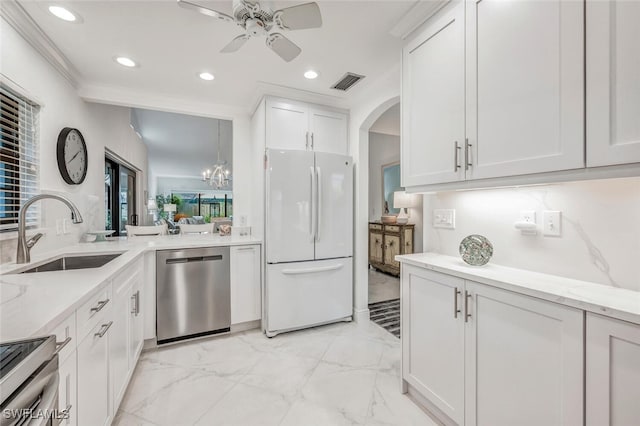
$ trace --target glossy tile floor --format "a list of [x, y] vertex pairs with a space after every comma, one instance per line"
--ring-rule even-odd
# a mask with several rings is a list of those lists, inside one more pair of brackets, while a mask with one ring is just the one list
[[224, 337], [201, 340], [143, 353], [114, 423], [121, 426], [130, 425], [289, 425], [298, 426], [327, 425], [436, 425], [433, 421], [400, 391], [399, 377], [400, 359], [400, 341], [373, 322], [360, 323], [343, 323], [280, 335], [270, 339], [257, 330]]
[[368, 303], [372, 303], [400, 298], [400, 282], [399, 278], [380, 272], [369, 267], [368, 276], [369, 280], [368, 289], [369, 299]]

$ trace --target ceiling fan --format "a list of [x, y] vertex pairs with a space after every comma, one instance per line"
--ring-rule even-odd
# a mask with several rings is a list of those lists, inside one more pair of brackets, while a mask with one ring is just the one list
[[322, 18], [318, 5], [314, 2], [297, 5], [274, 11], [267, 7], [261, 6], [259, 2], [253, 2], [246, 0], [233, 0], [233, 16], [228, 15], [185, 0], [177, 0], [180, 6], [223, 21], [233, 22], [244, 29], [245, 33], [235, 38], [220, 51], [224, 53], [234, 52], [240, 49], [250, 37], [266, 36], [266, 45], [270, 48], [284, 60], [289, 62], [298, 56], [301, 52], [301, 48], [280, 33], [271, 31], [280, 30], [298, 30], [322, 27]]

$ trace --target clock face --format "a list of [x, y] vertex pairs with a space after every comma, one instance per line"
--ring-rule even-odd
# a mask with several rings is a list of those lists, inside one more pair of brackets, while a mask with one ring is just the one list
[[74, 129], [69, 132], [65, 141], [65, 148], [64, 153], [66, 169], [72, 181], [77, 184], [81, 182], [84, 176], [87, 162], [86, 159], [86, 152], [83, 139], [78, 131]]
[[62, 178], [69, 184], [79, 184], [83, 182], [86, 176], [87, 168], [87, 151], [85, 142], [81, 133], [77, 129], [65, 128], [60, 133], [58, 138], [57, 155], [58, 165]]

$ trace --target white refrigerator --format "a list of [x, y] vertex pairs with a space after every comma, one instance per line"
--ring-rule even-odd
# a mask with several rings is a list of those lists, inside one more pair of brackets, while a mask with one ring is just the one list
[[339, 321], [351, 320], [353, 291], [352, 278], [353, 204], [353, 167], [351, 157], [335, 154], [306, 151], [269, 149], [266, 153], [265, 163], [266, 173], [266, 204], [265, 249], [266, 267], [264, 327], [267, 336], [271, 337], [279, 333]]

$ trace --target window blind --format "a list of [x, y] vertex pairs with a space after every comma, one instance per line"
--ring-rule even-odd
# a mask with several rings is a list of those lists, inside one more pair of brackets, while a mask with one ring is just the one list
[[[4, 85], [0, 83], [0, 231], [8, 231], [17, 229], [18, 215], [21, 204], [31, 197], [37, 194], [38, 188], [38, 106], [14, 92]], [[39, 206], [33, 205], [27, 213], [26, 226], [35, 226], [39, 224], [40, 211]]]

